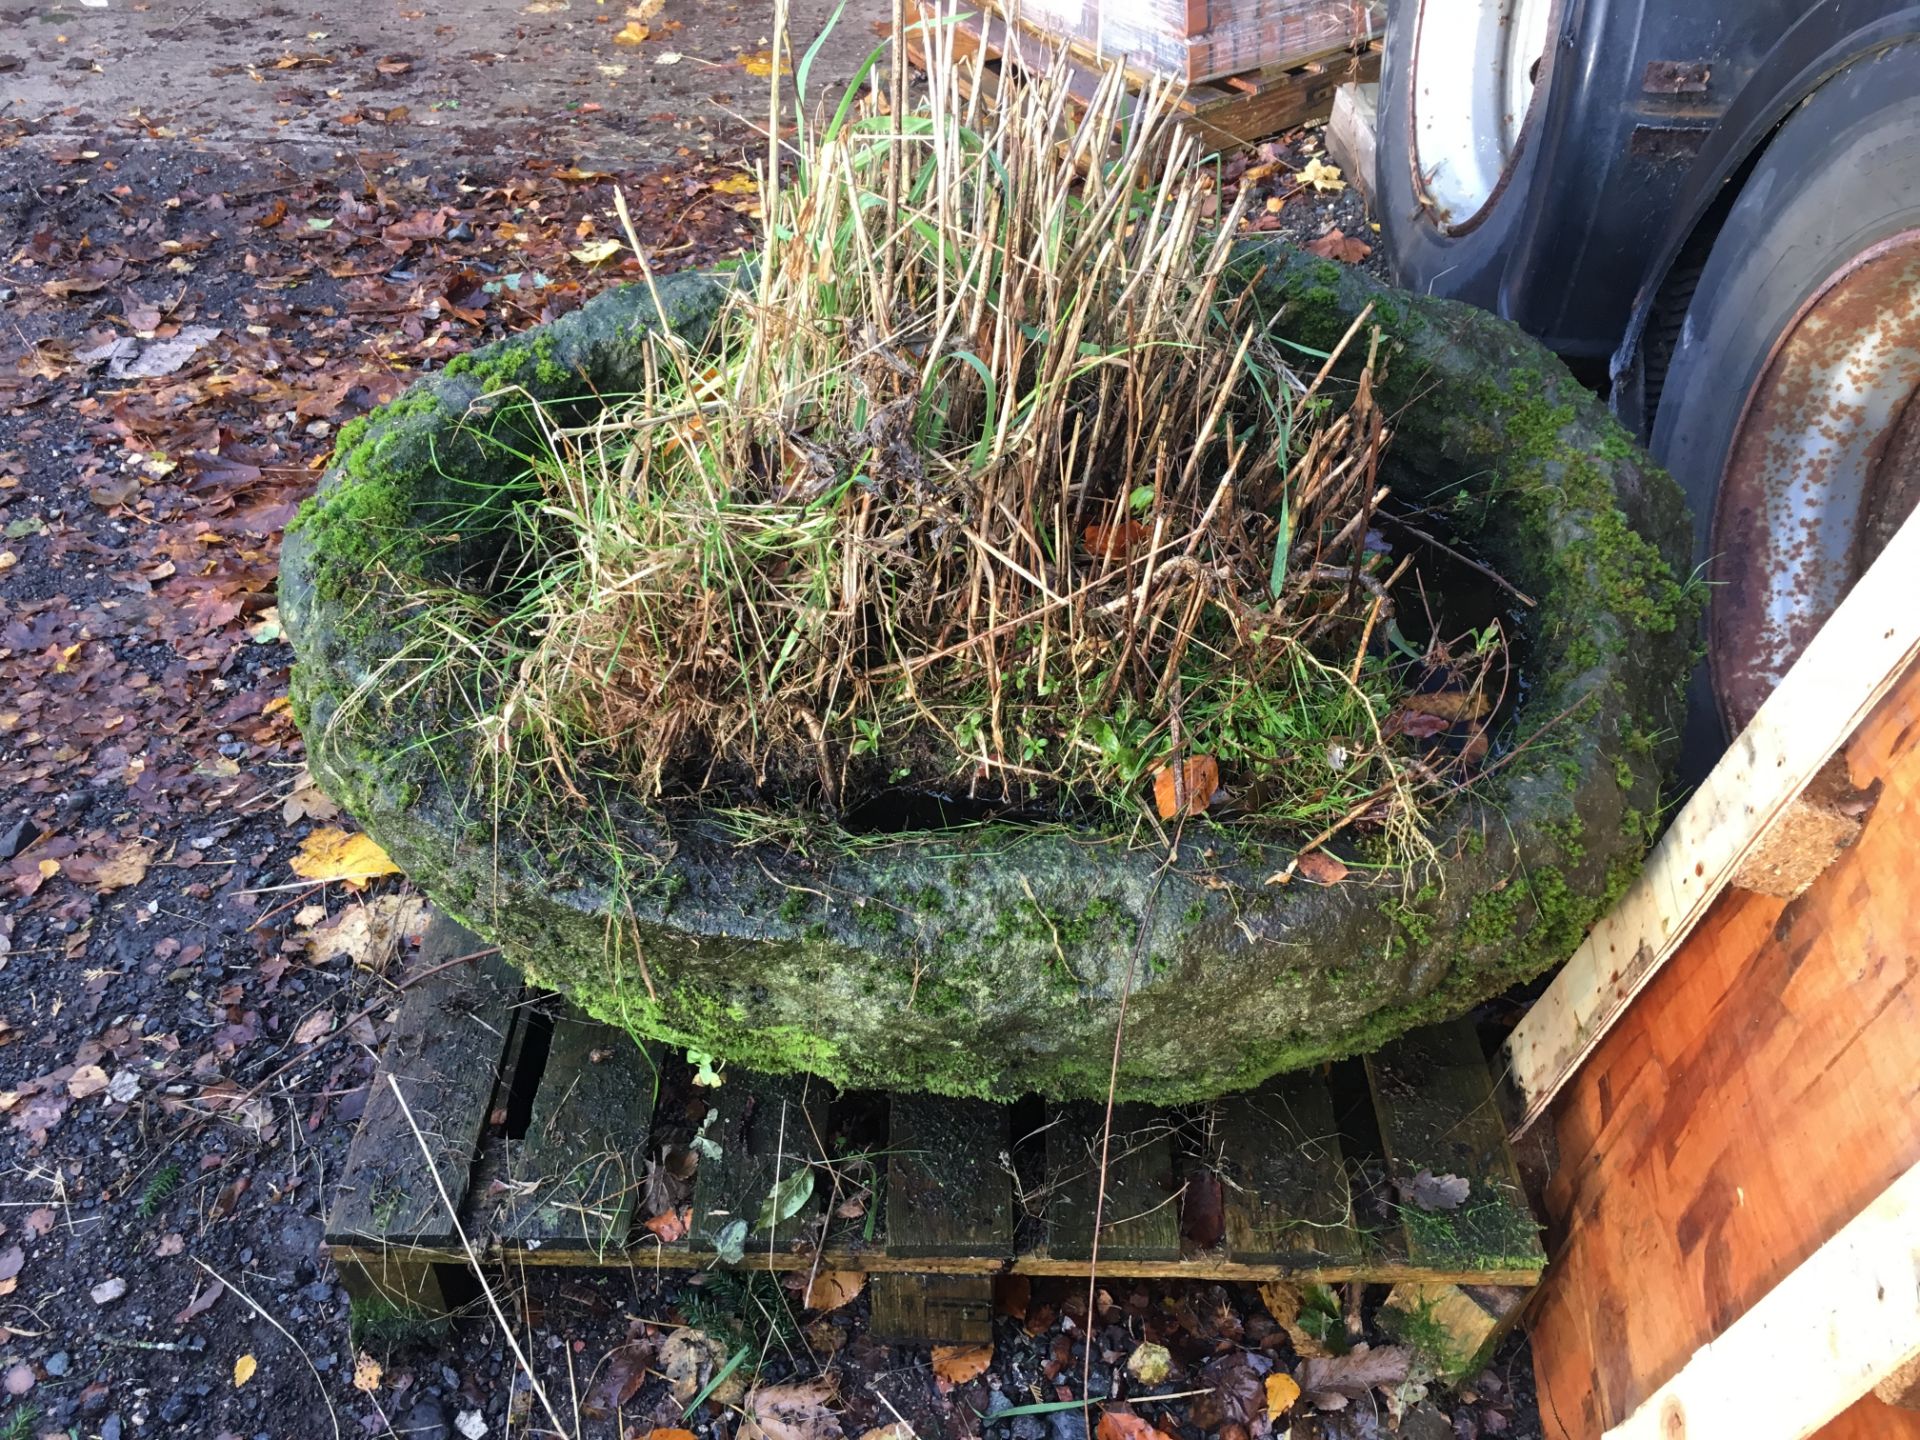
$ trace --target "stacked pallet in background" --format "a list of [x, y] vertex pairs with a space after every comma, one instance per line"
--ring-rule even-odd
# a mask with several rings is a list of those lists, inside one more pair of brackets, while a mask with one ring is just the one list
[[1017, 4], [990, 4], [985, 7], [1073, 50], [1100, 60], [1119, 60], [1133, 72], [1195, 84], [1298, 63], [1368, 42], [1379, 34], [1384, 6], [1377, 0], [1022, 0]]
[[[1101, 53], [1067, 35], [1034, 28], [1023, 9], [1018, 23], [1010, 23], [990, 5], [951, 20], [952, 0], [916, 0], [922, 25], [951, 24], [957, 57], [981, 57], [978, 71], [971, 62], [959, 67], [958, 82], [969, 93], [977, 82], [989, 107], [995, 103], [1001, 76], [1009, 67], [1043, 75], [1063, 66], [1068, 71], [1070, 92], [1080, 104], [1093, 96], [1104, 66], [1121, 59], [1135, 88], [1164, 79], [1184, 80], [1185, 88], [1175, 102], [1176, 111], [1207, 145], [1228, 148], [1252, 142], [1330, 115], [1340, 85], [1377, 81], [1380, 68], [1380, 41], [1364, 32], [1313, 52], [1258, 64], [1215, 78], [1185, 80], [1134, 65], [1127, 54]], [[918, 25], [909, 31], [907, 48], [912, 63], [925, 67], [927, 30]]]

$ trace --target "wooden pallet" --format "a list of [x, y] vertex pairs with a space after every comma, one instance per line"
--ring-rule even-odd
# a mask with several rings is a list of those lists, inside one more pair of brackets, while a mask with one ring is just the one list
[[[689, 1236], [663, 1244], [638, 1223], [663, 1057], [549, 997], [530, 995], [497, 956], [448, 968], [406, 994], [345, 1166], [327, 1240], [349, 1288], [428, 1310], [445, 1305], [439, 1267], [508, 1261], [525, 1265], [690, 1268], [718, 1265], [729, 1225], [745, 1222], [743, 1266], [788, 1272], [820, 1266], [872, 1274], [875, 1333], [890, 1338], [967, 1340], [987, 1335], [995, 1274], [1084, 1275], [1091, 1259], [1103, 1106], [1087, 1103], [1009, 1106], [920, 1095], [838, 1097], [818, 1080], [727, 1070], [701, 1133], [712, 1144], [696, 1175]], [[1544, 1263], [1476, 1040], [1465, 1022], [1414, 1033], [1345, 1073], [1284, 1076], [1209, 1105], [1171, 1110], [1123, 1104], [1115, 1110], [1097, 1266], [1102, 1275], [1252, 1280], [1283, 1278], [1533, 1286]], [[1361, 1224], [1350, 1202], [1354, 1160], [1367, 1153], [1401, 1182], [1424, 1170], [1471, 1180], [1469, 1203], [1446, 1215], [1403, 1208], [1402, 1223]], [[836, 1167], [824, 1153], [836, 1104], [883, 1112], [874, 1207], [863, 1216], [837, 1217]], [[426, 967], [484, 948], [473, 935], [438, 917], [425, 938]], [[794, 1196], [815, 1179], [793, 1215], [766, 1224], [773, 1195]], [[1219, 1219], [1203, 1226], [1196, 1208], [1218, 1196]], [[1204, 1248], [1189, 1237], [1212, 1229], [1220, 1241]]]
[[[1329, 115], [1340, 84], [1377, 82], [1380, 68], [1380, 41], [1374, 40], [1242, 74], [1192, 84], [1175, 103], [1180, 116], [1209, 146], [1230, 147], [1250, 143]], [[1011, 65], [1046, 74], [1063, 65], [1069, 69], [1069, 91], [1083, 102], [1092, 98], [1105, 62], [1061, 40], [1008, 24], [997, 16], [982, 13], [952, 23], [957, 58], [985, 57], [979, 73], [989, 107], [995, 102], [1000, 76]], [[914, 65], [925, 67], [924, 31], [910, 32], [907, 52]], [[1129, 68], [1128, 78], [1135, 88], [1164, 81]], [[973, 66], [958, 69], [963, 89], [972, 85]], [[922, 0], [920, 16], [926, 21], [938, 13]]]

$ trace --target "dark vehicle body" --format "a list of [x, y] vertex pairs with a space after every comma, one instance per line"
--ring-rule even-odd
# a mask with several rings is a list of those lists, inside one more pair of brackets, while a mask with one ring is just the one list
[[[1787, 342], [1849, 327], [1892, 393], [1920, 374], [1920, 300], [1909, 304], [1920, 264], [1920, 2], [1903, 0], [1391, 0], [1382, 75], [1375, 204], [1397, 284], [1493, 309], [1543, 340], [1608, 396], [1616, 414], [1679, 478], [1697, 512], [1698, 557], [1716, 582], [1706, 642], [1714, 673], [1696, 688], [1696, 709], [1712, 712], [1708, 750], [1743, 723], [1920, 494], [1920, 400], [1883, 397], [1871, 425], [1845, 441], [1848, 478], [1824, 493], [1814, 439], [1849, 402], [1838, 347], [1823, 368]], [[1498, 167], [1454, 132], [1455, 176], [1479, 170], [1475, 184], [1447, 186], [1443, 134], [1471, 86], [1460, 76], [1491, 72], [1466, 135], [1497, 135]], [[1480, 25], [1478, 41], [1448, 38]]]

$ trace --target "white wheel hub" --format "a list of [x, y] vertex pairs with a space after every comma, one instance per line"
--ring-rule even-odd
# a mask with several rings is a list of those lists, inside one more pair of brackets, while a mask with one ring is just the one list
[[1556, 0], [1421, 0], [1411, 70], [1414, 159], [1421, 185], [1443, 228], [1464, 228], [1477, 218], [1498, 190], [1518, 154], [1538, 81], [1544, 80]]

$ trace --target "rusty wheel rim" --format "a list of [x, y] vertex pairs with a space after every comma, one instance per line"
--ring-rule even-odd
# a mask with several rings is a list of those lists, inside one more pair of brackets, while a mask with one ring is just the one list
[[1709, 671], [1715, 700], [1730, 734], [1742, 729], [1920, 497], [1920, 229], [1911, 229], [1875, 244], [1832, 275], [1800, 309], [1775, 344], [1744, 405], [1718, 491], [1710, 545]]

